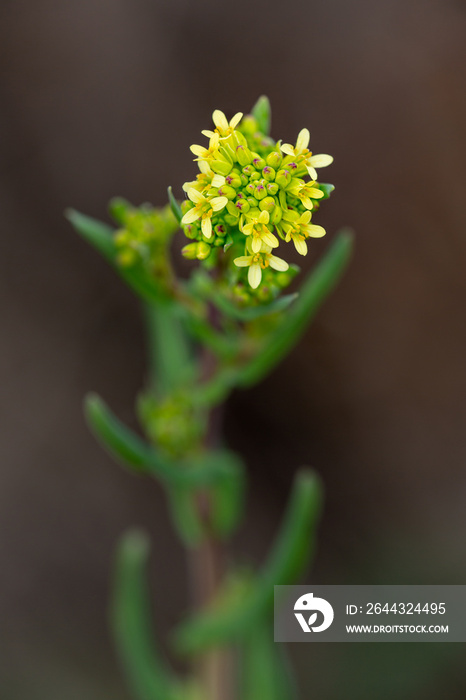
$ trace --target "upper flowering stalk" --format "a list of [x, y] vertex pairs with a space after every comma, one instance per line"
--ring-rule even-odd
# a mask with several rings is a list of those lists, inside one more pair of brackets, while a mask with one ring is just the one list
[[194, 242], [183, 248], [183, 256], [205, 260], [210, 267], [219, 265], [234, 290], [247, 281], [251, 294], [261, 300], [272, 297], [283, 285], [283, 277], [279, 276], [288, 270], [289, 264], [271, 252], [279, 248], [280, 242], [292, 242], [299, 255], [307, 255], [309, 239], [323, 236], [326, 229], [311, 222], [311, 214], [318, 210], [320, 201], [328, 197], [333, 186], [319, 183], [317, 169], [331, 165], [333, 157], [323, 154], [314, 155], [309, 148], [310, 136], [308, 129], [301, 129], [295, 144], [276, 142], [261, 130], [255, 117], [237, 112], [229, 122], [222, 111], [214, 110], [212, 117], [216, 129], [201, 132], [209, 139], [207, 146], [193, 145], [191, 149], [195, 156], [200, 171], [194, 180], [182, 185], [188, 198], [182, 205], [183, 216], [181, 222], [185, 235]]

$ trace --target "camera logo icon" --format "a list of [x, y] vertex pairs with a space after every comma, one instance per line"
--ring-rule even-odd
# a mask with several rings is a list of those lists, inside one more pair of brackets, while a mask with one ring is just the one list
[[[326, 600], [322, 598], [314, 597], [313, 593], [306, 593], [298, 598], [294, 606], [295, 616], [304, 632], [321, 632], [329, 628], [333, 621], [334, 617], [334, 612], [330, 603]], [[323, 620], [320, 625], [315, 626], [319, 611], [323, 616]], [[309, 614], [306, 621], [305, 613]]]

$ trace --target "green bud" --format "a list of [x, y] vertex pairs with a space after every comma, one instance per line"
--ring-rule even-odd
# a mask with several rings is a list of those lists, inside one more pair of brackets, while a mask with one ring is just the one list
[[254, 183], [249, 183], [246, 187], [245, 189], [246, 191], [249, 195], [253, 195], [255, 190], [255, 186]]
[[234, 227], [238, 225], [238, 216], [236, 216], [229, 214], [225, 214], [223, 218], [226, 223], [230, 226]]
[[236, 219], [239, 215], [239, 210], [236, 206], [236, 205], [233, 201], [229, 201], [226, 206], [228, 213]]
[[290, 182], [292, 178], [292, 176], [289, 170], [283, 169], [279, 171], [278, 172], [274, 181], [281, 187], [285, 188]]
[[239, 173], [234, 173], [233, 171], [227, 176], [226, 177], [226, 184], [231, 187], [238, 189], [242, 186], [242, 181]]
[[235, 206], [238, 211], [239, 212], [244, 214], [248, 212], [250, 208], [250, 205], [247, 199], [241, 198], [243, 199], [237, 199], [236, 203], [235, 201]]
[[270, 213], [273, 211], [276, 205], [276, 202], [274, 198], [270, 196], [267, 196], [259, 202], [259, 208], [262, 210], [268, 211]]
[[275, 225], [281, 221], [283, 214], [281, 207], [277, 205], [271, 213], [270, 216], [270, 223], [274, 225]]
[[180, 203], [182, 213], [184, 214], [188, 211], [193, 208], [194, 205], [190, 200], [186, 199]]
[[214, 231], [216, 235], [220, 238], [224, 238], [226, 236], [227, 232], [227, 227], [223, 224], [218, 224], [214, 227]]
[[250, 175], [250, 181], [254, 181], [253, 182], [261, 179], [261, 173], [256, 171]]
[[251, 165], [246, 165], [242, 170], [243, 173], [248, 179], [249, 182], [249, 177], [251, 176], [254, 171], [255, 173], [255, 168]]
[[136, 251], [130, 248], [128, 248], [118, 253], [118, 263], [123, 267], [129, 267], [135, 264], [138, 258], [138, 255]]
[[242, 173], [240, 177], [242, 185], [242, 186], [246, 186], [248, 184], [249, 180], [248, 176]]
[[224, 196], [231, 200], [235, 199], [237, 195], [236, 190], [232, 187], [228, 185], [225, 184], [218, 189], [218, 196]]
[[267, 185], [267, 190], [270, 195], [274, 195], [278, 192], [279, 188], [278, 184], [275, 182], [269, 182]]
[[236, 157], [238, 161], [242, 166], [246, 166], [252, 162], [252, 155], [249, 149], [242, 145], [238, 145], [236, 149]]
[[241, 124], [241, 128], [243, 132], [249, 135], [254, 135], [258, 130], [258, 125], [256, 119], [251, 115], [247, 115], [242, 118]]
[[252, 162], [253, 162], [254, 167], [258, 170], [262, 170], [265, 167], [266, 163], [264, 159], [260, 157], [255, 157]]
[[277, 169], [280, 165], [282, 161], [282, 157], [280, 153], [278, 151], [274, 151], [267, 156], [266, 161], [269, 166], [275, 169]]
[[256, 187], [254, 193], [254, 197], [258, 200], [264, 199], [267, 195], [267, 191], [265, 186], [261, 183], [259, 183]]
[[198, 237], [200, 232], [200, 226], [195, 223], [191, 223], [193, 224], [188, 224], [183, 226], [183, 230], [186, 237], [190, 239], [194, 239]]
[[225, 238], [218, 237], [214, 240], [214, 244], [212, 244], [216, 247], [223, 247], [225, 243]]
[[230, 172], [232, 168], [232, 164], [226, 160], [215, 160], [210, 163], [210, 166], [213, 172], [225, 176], [227, 176]]
[[196, 257], [200, 260], [204, 260], [209, 257], [209, 256], [211, 252], [211, 246], [207, 243], [203, 241], [202, 241], [198, 243], [197, 244], [197, 253]]
[[262, 173], [263, 177], [268, 181], [272, 181], [275, 179], [276, 171], [271, 167], [267, 165], [263, 168]]
[[187, 259], [193, 260], [197, 258], [197, 251], [198, 243], [190, 243], [183, 247], [181, 251], [182, 255]]
[[248, 199], [247, 200], [251, 208], [257, 208], [258, 206], [258, 201], [253, 197], [248, 197]]

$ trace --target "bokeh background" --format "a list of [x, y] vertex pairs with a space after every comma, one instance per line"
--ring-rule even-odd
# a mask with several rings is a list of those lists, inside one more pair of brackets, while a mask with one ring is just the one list
[[[122, 418], [134, 425], [133, 399], [145, 379], [144, 335], [137, 302], [100, 258], [75, 235], [61, 214], [68, 205], [105, 219], [107, 200], [119, 193], [134, 202], [164, 203], [167, 183], [176, 189], [196, 172], [188, 148], [209, 125], [211, 110], [248, 111], [262, 92], [272, 99], [274, 136], [292, 142], [302, 126], [310, 127], [313, 151], [333, 153], [336, 162], [324, 174], [338, 189], [317, 215], [331, 236], [342, 225], [351, 224], [358, 236], [351, 270], [289, 359], [259, 388], [233, 396], [226, 413], [229, 445], [245, 453], [252, 477], [247, 521], [235, 541], [235, 554], [247, 562], [260, 562], [277, 527], [294, 470], [305, 462], [321, 473], [328, 491], [316, 562], [307, 580], [325, 583], [466, 583], [466, 206], [466, 5], [460, 0], [361, 0], [234, 2], [174, 0], [3, 0], [0, 10], [0, 181], [1, 429], [0, 510], [0, 697], [5, 700], [129, 700], [108, 636], [106, 610], [112, 553], [119, 535], [132, 524], [144, 526], [152, 535], [152, 582], [156, 621], [163, 634], [182, 615], [187, 603], [184, 555], [169, 527], [163, 496], [157, 486], [122, 473], [101, 451], [83, 425], [81, 398], [88, 389], [99, 391]], [[465, 645], [455, 644], [293, 645], [303, 698], [326, 700], [460, 700], [466, 696]], [[305, 264], [309, 268], [329, 243], [317, 240]]]

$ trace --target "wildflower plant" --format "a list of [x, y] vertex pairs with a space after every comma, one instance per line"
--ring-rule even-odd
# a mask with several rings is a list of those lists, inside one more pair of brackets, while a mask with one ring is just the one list
[[[264, 378], [293, 347], [324, 300], [337, 284], [350, 258], [351, 234], [342, 231], [296, 292], [284, 293], [299, 272], [298, 266], [289, 262], [290, 249], [305, 257], [314, 239], [325, 235], [324, 227], [313, 222], [322, 202], [330, 196], [334, 186], [318, 181], [318, 170], [331, 164], [332, 158], [309, 151], [310, 131], [302, 129], [294, 145], [270, 138], [270, 105], [263, 96], [247, 116], [237, 112], [230, 121], [217, 109], [213, 114], [213, 130], [202, 131], [206, 145], [191, 145], [199, 173], [181, 186], [186, 196], [180, 204], [169, 187], [169, 204], [161, 209], [145, 204], [137, 208], [122, 199], [113, 199], [109, 206], [116, 228], [71, 210], [67, 215], [77, 231], [104, 256], [143, 303], [149, 343], [149, 371], [146, 385], [135, 405], [144, 438], [124, 426], [99, 396], [87, 396], [84, 408], [91, 431], [111, 455], [132, 473], [157, 479], [165, 490], [174, 525], [191, 559], [194, 609], [169, 638], [171, 651], [190, 661], [190, 672], [180, 680], [164, 660], [150, 628], [145, 568], [149, 544], [145, 534], [134, 530], [125, 535], [118, 549], [112, 604], [112, 622], [117, 648], [135, 700], [282, 700], [292, 697], [292, 684], [282, 650], [272, 642], [271, 615], [274, 585], [295, 583], [311, 560], [321, 502], [320, 479], [308, 468], [298, 470], [283, 523], [261, 570], [251, 572], [231, 562], [224, 566], [226, 546], [242, 520], [247, 472], [241, 458], [222, 443], [220, 409], [233, 388], [247, 388]], [[172, 242], [182, 229], [186, 241], [181, 255], [194, 262], [187, 277], [181, 277], [173, 261]]]

